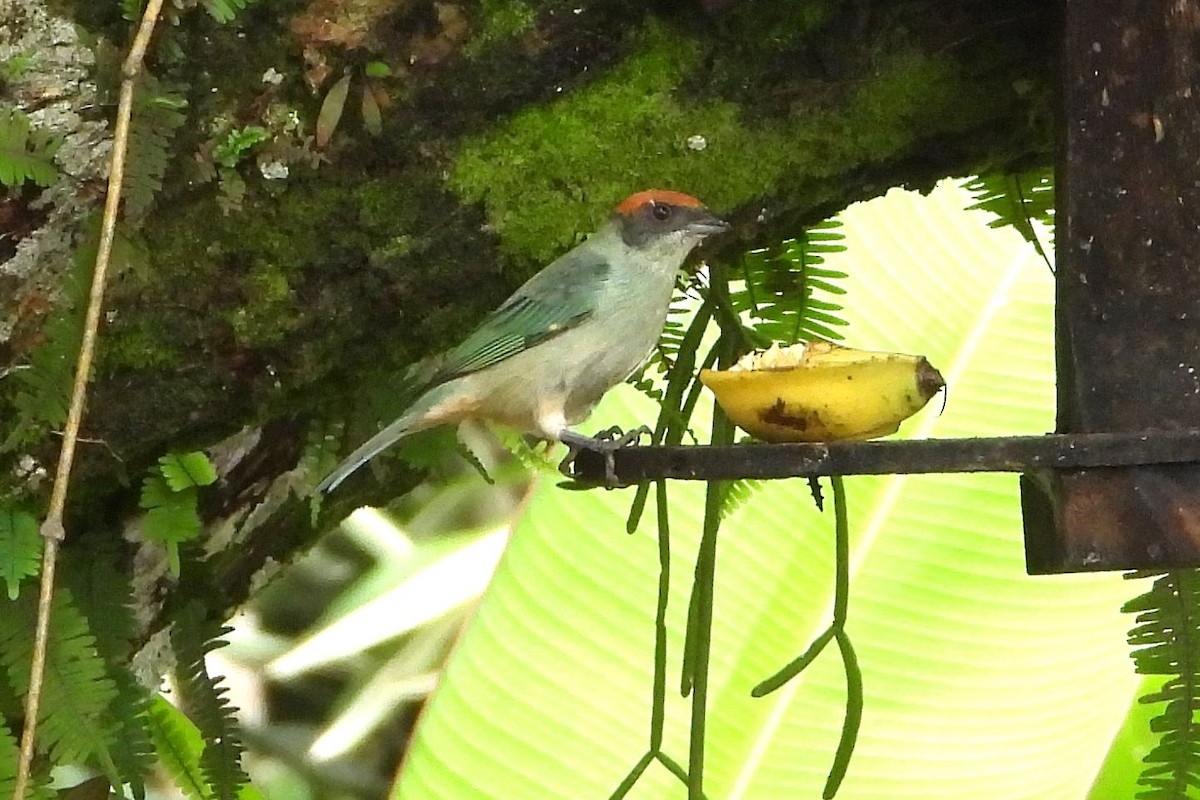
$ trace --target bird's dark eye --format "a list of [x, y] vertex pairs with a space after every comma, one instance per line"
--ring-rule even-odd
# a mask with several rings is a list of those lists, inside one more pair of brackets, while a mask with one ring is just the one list
[[671, 209], [668, 205], [660, 203], [654, 203], [651, 209], [651, 213], [654, 218], [659, 221], [666, 221], [671, 215]]

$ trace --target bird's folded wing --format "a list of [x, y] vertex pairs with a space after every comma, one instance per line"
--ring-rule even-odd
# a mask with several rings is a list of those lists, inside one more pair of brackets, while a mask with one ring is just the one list
[[554, 338], [576, 327], [594, 314], [599, 294], [610, 271], [608, 263], [598, 256], [577, 250], [567, 254], [533, 277], [483, 321], [481, 325], [460, 344], [447, 353], [431, 383], [438, 384], [484, 369]]

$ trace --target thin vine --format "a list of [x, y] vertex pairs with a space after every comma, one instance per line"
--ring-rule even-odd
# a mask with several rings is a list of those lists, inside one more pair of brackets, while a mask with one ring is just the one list
[[120, 202], [127, 154], [134, 97], [134, 84], [143, 67], [144, 57], [162, 6], [162, 0], [149, 0], [123, 67], [108, 186], [94, 276], [92, 281], [83, 336], [77, 361], [71, 400], [47, 516], [41, 527], [41, 534], [45, 541], [39, 587], [38, 611], [18, 767], [13, 796], [14, 800], [24, 799], [31, 770], [48, 646], [50, 613], [54, 598], [54, 583], [59, 545], [65, 537], [63, 518], [70, 475], [82, 420], [88, 382], [90, 377]]

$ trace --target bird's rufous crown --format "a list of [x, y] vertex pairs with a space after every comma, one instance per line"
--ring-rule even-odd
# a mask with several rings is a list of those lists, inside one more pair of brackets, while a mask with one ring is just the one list
[[699, 208], [704, 205], [697, 199], [684, 193], [668, 190], [650, 189], [633, 194], [620, 203], [615, 210], [617, 214], [628, 216], [649, 203], [660, 203], [689, 208]]

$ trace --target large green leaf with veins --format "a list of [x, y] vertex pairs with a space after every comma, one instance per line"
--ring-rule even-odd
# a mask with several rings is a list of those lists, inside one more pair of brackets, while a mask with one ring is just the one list
[[[849, 626], [865, 680], [865, 709], [858, 746], [838, 798], [1071, 799], [1086, 798], [1137, 692], [1119, 606], [1141, 588], [1111, 575], [1026, 576], [1016, 476], [1010, 475], [850, 477], [848, 483], [852, 566]], [[623, 532], [632, 491], [567, 492], [545, 479], [529, 502], [476, 617], [460, 643], [421, 724], [393, 797], [417, 800], [606, 798], [647, 747], [658, 557], [652, 513], [632, 537]], [[952, 186], [925, 198], [899, 193], [845, 212], [848, 252], [829, 257], [828, 266], [847, 270], [847, 345], [925, 354], [947, 378], [950, 398], [940, 416], [938, 401], [904, 426], [904, 437], [1042, 433], [1053, 426], [1052, 275], [1015, 232], [987, 230], [985, 216], [960, 211], [971, 199]], [[766, 483], [723, 525], [719, 541], [705, 779], [708, 798], [818, 798], [842, 727], [845, 678], [833, 647], [786, 687], [764, 698], [750, 698], [750, 688], [801, 652], [828, 623], [832, 600], [832, 512], [817, 513], [804, 480]], [[688, 711], [677, 690], [682, 634], [703, 505], [703, 485], [675, 482], [670, 487], [672, 565], [666, 753], [686, 764]], [[613, 393], [588, 427], [652, 421], [655, 409], [632, 390]], [[666, 770], [652, 766], [629, 797], [682, 798], [686, 790]], [[1093, 798], [1130, 797], [1109, 787], [1098, 787]], [[1115, 768], [1105, 780], [1128, 780]]]

